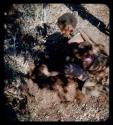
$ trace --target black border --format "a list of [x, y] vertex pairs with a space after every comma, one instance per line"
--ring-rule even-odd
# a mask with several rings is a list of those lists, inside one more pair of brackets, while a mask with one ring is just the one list
[[[111, 64], [112, 59], [111, 55], [112, 51], [111, 46], [112, 48], [112, 29], [111, 31], [112, 27], [112, 10], [113, 12], [112, 7], [112, 1], [110, 0], [80, 0], [82, 1], [78, 0], [62, 0], [58, 1], [52, 0], [7, 0], [9, 1], [3, 0], [1, 4], [0, 5], [1, 12], [5, 12], [3, 11], [8, 8], [6, 7], [10, 4], [15, 3], [19, 4], [26, 3], [72, 3], [77, 4], [84, 3], [89, 4], [87, 3], [92, 4], [105, 4], [109, 7], [110, 11], [110, 58], [109, 56], [110, 62], [110, 97], [109, 95], [110, 99], [110, 112], [109, 117], [106, 121], [94, 122], [55, 122], [59, 124], [62, 123], [67, 123], [72, 124], [72, 123], [76, 124], [74, 123], [83, 124], [93, 124], [95, 123], [100, 125], [101, 124], [111, 125], [112, 123], [112, 96], [113, 98], [112, 93], [112, 84], [111, 80], [112, 76], [111, 67], [112, 62]], [[2, 100], [4, 100], [1, 104], [1, 101], [0, 102], [0, 121], [3, 121], [4, 123], [4, 118], [1, 111], [3, 110], [2, 105], [4, 108], [3, 104], [4, 106], [4, 102], [5, 100], [3, 95], [2, 92], [3, 92], [2, 89], [3, 88], [5, 87], [1, 84], [0, 85], [0, 100]], [[1, 45], [0, 45], [2, 48], [0, 50], [1, 56], [0, 63], [1, 69], [0, 67], [1, 71], [0, 69], [1, 72], [0, 77], [3, 78], [3, 72], [4, 70], [3, 71], [4, 67], [3, 69], [4, 64], [3, 61], [4, 63], [3, 56], [3, 44], [4, 43], [0, 42]], [[2, 25], [1, 24], [2, 28], [0, 28], [1, 29], [3, 28], [3, 22], [5, 21], [1, 20], [2, 18], [3, 20], [3, 13], [1, 13], [2, 17], [0, 17], [0, 21]], [[3, 41], [4, 34], [3, 30], [1, 30], [0, 36], [0, 37]], [[31, 122], [34, 123], [41, 123], [43, 124], [48, 123], [46, 124], [51, 123], [56, 123], [54, 122]], [[4, 82], [2, 78], [2, 82], [1, 80], [0, 83]], [[23, 122], [26, 123], [32, 123], [30, 122]], [[7, 122], [6, 120], [5, 122]], [[17, 125], [17, 122], [16, 123]]]

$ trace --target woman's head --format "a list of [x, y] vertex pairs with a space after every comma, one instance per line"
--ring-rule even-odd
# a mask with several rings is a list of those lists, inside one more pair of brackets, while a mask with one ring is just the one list
[[57, 24], [60, 29], [62, 34], [67, 37], [70, 37], [73, 33], [77, 24], [77, 20], [75, 16], [73, 14], [69, 13], [66, 13], [64, 14], [58, 18]]

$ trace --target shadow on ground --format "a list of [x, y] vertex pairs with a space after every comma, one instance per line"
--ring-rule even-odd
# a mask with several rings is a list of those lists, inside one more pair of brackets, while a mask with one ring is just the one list
[[99, 30], [107, 35], [109, 35], [109, 28], [108, 27], [110, 26], [107, 26], [100, 20], [93, 15], [86, 11], [86, 9], [81, 5], [70, 4], [66, 4], [67, 7], [73, 11], [77, 11], [79, 16], [81, 16], [84, 20], [88, 20], [91, 24], [99, 29]]

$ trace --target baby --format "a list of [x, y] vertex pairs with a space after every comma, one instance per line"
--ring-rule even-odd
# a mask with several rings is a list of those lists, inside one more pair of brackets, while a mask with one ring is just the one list
[[66, 66], [65, 72], [67, 76], [73, 76], [78, 78], [79, 80], [84, 81], [87, 79], [88, 79], [88, 75], [87, 70], [92, 64], [94, 59], [93, 49], [91, 45], [90, 43], [89, 45], [89, 43], [85, 41], [86, 42], [82, 42], [78, 44], [79, 43], [74, 43], [70, 44], [70, 50], [72, 51], [71, 54], [70, 58], [68, 60], [69, 63]]

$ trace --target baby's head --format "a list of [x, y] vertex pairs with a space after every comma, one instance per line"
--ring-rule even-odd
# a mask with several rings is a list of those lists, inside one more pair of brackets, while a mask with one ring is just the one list
[[93, 61], [93, 48], [91, 44], [85, 41], [86, 42], [82, 42], [78, 44], [77, 43], [75, 44], [76, 43], [71, 44], [72, 50], [72, 51], [74, 58], [81, 60], [84, 68], [88, 67]]
[[[75, 57], [82, 58], [83, 56], [87, 56], [86, 57], [92, 54], [93, 52], [92, 53], [93, 50], [92, 45], [89, 43], [85, 41], [78, 44], [79, 43], [71, 43], [70, 46], [72, 50], [73, 56]], [[78, 55], [78, 56], [77, 57], [77, 55]]]
[[59, 27], [61, 32], [63, 35], [64, 36], [70, 38], [72, 35], [74, 31], [77, 24], [77, 20], [75, 16], [73, 14], [69, 13], [66, 13], [64, 14], [58, 18], [57, 23], [58, 27]]

